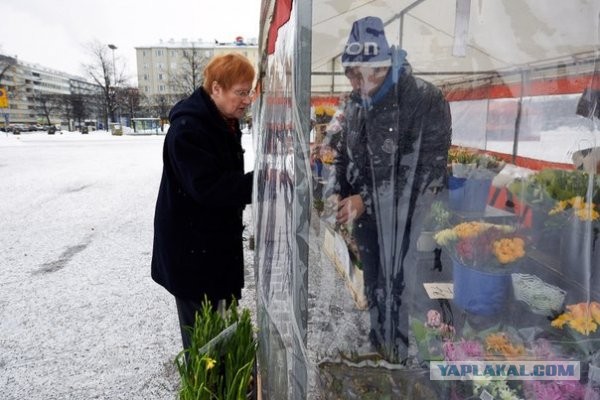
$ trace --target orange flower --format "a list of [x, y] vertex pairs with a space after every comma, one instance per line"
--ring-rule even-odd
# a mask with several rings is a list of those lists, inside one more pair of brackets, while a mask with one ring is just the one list
[[479, 222], [471, 222], [464, 222], [456, 225], [453, 229], [460, 239], [465, 238], [472, 237], [476, 236], [487, 229], [489, 226]]
[[600, 324], [600, 303], [596, 302], [592, 302], [590, 305], [589, 310], [590, 308], [590, 313], [596, 323]]
[[589, 309], [587, 303], [581, 303], [571, 305], [567, 305], [567, 307], [566, 307], [569, 311], [570, 316], [573, 318], [587, 318], [589, 315]]
[[507, 358], [512, 358], [516, 357], [521, 356], [525, 353], [525, 349], [523, 345], [514, 345], [510, 343], [509, 339], [505, 333], [499, 332], [500, 333], [491, 334], [486, 337], [485, 342], [486, 346], [486, 350], [495, 354], [500, 354]]

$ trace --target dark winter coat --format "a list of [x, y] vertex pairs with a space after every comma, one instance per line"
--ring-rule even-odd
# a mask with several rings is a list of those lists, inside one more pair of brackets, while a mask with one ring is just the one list
[[205, 294], [211, 299], [231, 299], [231, 295], [239, 299], [244, 282], [242, 238], [243, 225], [242, 214], [245, 205], [251, 202], [253, 173], [244, 173], [244, 163], [239, 126], [233, 132], [219, 112], [209, 95], [201, 87], [189, 97], [176, 104], [170, 112], [170, 127], [165, 138], [163, 153], [163, 171], [156, 206], [154, 224], [154, 240], [152, 260], [152, 278], [178, 298], [201, 302]]
[[353, 194], [360, 194], [370, 206], [368, 210], [372, 213], [372, 195], [374, 186], [389, 185], [394, 171], [394, 184], [398, 190], [404, 191], [407, 184], [411, 183], [414, 196], [421, 194], [433, 183], [438, 184], [446, 177], [447, 155], [451, 140], [451, 122], [449, 106], [439, 89], [430, 83], [414, 77], [410, 72], [410, 67], [406, 64], [402, 75], [395, 86], [391, 81], [391, 72], [384, 84], [393, 85], [383, 96], [372, 103], [365, 106], [358, 95], [353, 94], [345, 107], [344, 116], [344, 133], [339, 148], [339, 156], [336, 161], [337, 189], [343, 198]]
[[[343, 133], [337, 149], [335, 192], [343, 198], [357, 194], [361, 195], [365, 206], [365, 213], [355, 221], [355, 234], [359, 240], [363, 236], [369, 243], [362, 243], [363, 248], [383, 257], [382, 264], [394, 276], [400, 271], [408, 249], [415, 244], [419, 228], [419, 222], [427, 212], [435, 191], [444, 187], [447, 171], [447, 156], [451, 141], [451, 119], [449, 106], [440, 90], [433, 85], [413, 76], [409, 65], [405, 64], [397, 82], [393, 83], [393, 75], [391, 71], [382, 85], [374, 95], [370, 103], [364, 103], [358, 95], [353, 94], [347, 103], [344, 112]], [[382, 243], [387, 243], [381, 253], [375, 248]]]

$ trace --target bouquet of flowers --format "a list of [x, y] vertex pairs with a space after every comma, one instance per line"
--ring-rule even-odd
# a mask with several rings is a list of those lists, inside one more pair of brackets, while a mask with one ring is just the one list
[[325, 124], [331, 121], [334, 115], [336, 110], [334, 106], [329, 104], [324, 103], [315, 106], [314, 109], [315, 115], [315, 119], [317, 124]]
[[494, 177], [504, 166], [504, 162], [492, 156], [480, 152], [474, 149], [463, 147], [452, 147], [448, 153], [448, 161], [451, 166], [452, 176], [459, 178], [480, 179], [485, 179]]
[[595, 332], [600, 324], [600, 303], [594, 301], [590, 303], [583, 302], [566, 306], [567, 311], [564, 312], [557, 316], [551, 323], [552, 326], [561, 329], [566, 326], [583, 335], [588, 336], [592, 333]]
[[549, 211], [549, 215], [563, 215], [572, 211], [574, 217], [582, 221], [596, 221], [600, 220], [599, 206], [594, 203], [587, 203], [583, 197], [579, 196], [576, 196], [568, 199], [559, 201], [555, 204], [554, 208]]
[[509, 265], [519, 260], [525, 256], [526, 238], [518, 233], [513, 226], [496, 224], [477, 221], [470, 221], [461, 223], [451, 228], [442, 230], [435, 234], [434, 238], [439, 245], [448, 250], [453, 258], [462, 264], [484, 270], [496, 271], [500, 269], [504, 269]]

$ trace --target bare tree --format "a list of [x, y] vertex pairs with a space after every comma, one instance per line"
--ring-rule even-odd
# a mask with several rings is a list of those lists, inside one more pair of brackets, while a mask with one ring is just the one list
[[62, 106], [63, 102], [62, 98], [64, 95], [39, 92], [41, 93], [37, 93], [35, 98], [36, 108], [39, 114], [43, 116], [46, 120], [48, 125], [52, 125], [51, 116], [61, 111]]
[[163, 130], [163, 121], [167, 120], [169, 112], [172, 107], [174, 103], [174, 97], [172, 96], [161, 94], [157, 94], [159, 95], [144, 96], [143, 101], [145, 112], [148, 117], [159, 117], [160, 121], [161, 131]]
[[2, 81], [6, 73], [7, 73], [10, 68], [17, 64], [17, 59], [12, 57], [1, 55], [0, 56], [0, 81]]
[[116, 120], [116, 112], [118, 104], [117, 97], [117, 88], [125, 84], [124, 68], [121, 62], [117, 63], [117, 59], [113, 58], [108, 46], [96, 40], [86, 45], [90, 56], [91, 62], [82, 66], [88, 74], [101, 89], [106, 127], [108, 127], [108, 117], [110, 114], [112, 121]]
[[126, 110], [126, 113], [131, 121], [140, 111], [141, 97], [138, 88], [132, 87], [124, 87], [119, 89], [118, 94], [118, 99], [121, 110]]
[[66, 121], [75, 121], [75, 126], [73, 127], [69, 122], [69, 130], [82, 126], [82, 122], [88, 117], [91, 103], [86, 100], [92, 96], [76, 93], [71, 93], [69, 94], [65, 94], [57, 95], [58, 110]]
[[169, 75], [169, 83], [174, 93], [176, 93], [178, 98], [183, 98], [192, 94], [196, 89], [202, 85], [203, 79], [202, 73], [204, 68], [208, 62], [209, 57], [203, 55], [203, 51], [197, 48], [192, 44], [191, 48], [183, 49], [182, 52], [182, 62], [178, 67], [176, 72]]

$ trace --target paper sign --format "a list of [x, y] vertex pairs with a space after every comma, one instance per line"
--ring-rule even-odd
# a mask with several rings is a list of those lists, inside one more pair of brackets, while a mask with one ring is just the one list
[[435, 282], [433, 283], [422, 283], [430, 299], [453, 299], [453, 283]]

